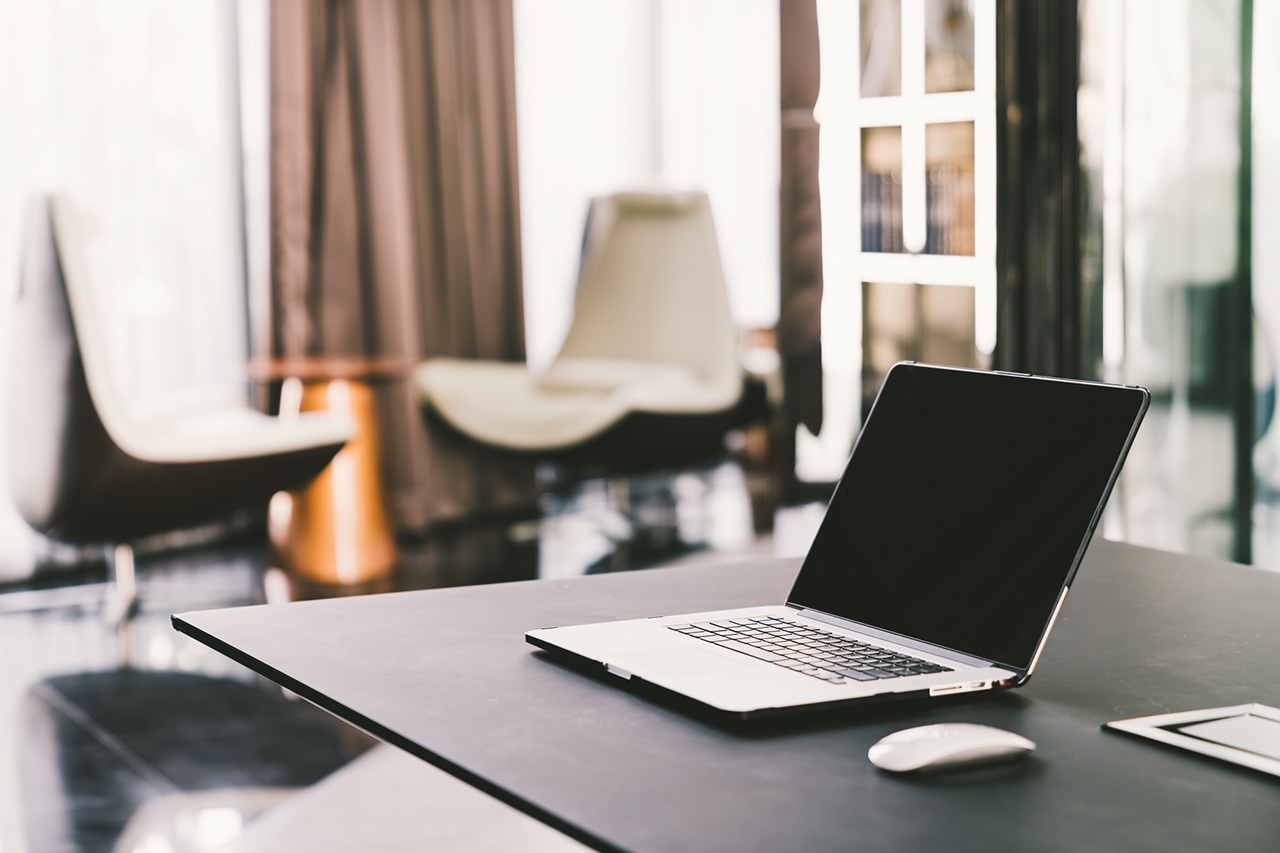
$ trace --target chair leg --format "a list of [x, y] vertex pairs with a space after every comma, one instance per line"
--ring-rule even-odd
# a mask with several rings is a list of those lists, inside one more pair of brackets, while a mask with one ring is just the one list
[[108, 582], [103, 612], [107, 625], [116, 631], [118, 655], [122, 666], [130, 666], [132, 662], [132, 620], [138, 615], [140, 608], [136, 579], [134, 553], [129, 544], [116, 544], [110, 552]]
[[625, 571], [631, 568], [630, 554], [627, 546], [635, 534], [635, 526], [633, 522], [630, 492], [630, 481], [626, 476], [614, 475], [606, 480], [606, 492], [608, 504], [606, 512], [616, 530], [626, 531], [621, 535], [611, 535], [614, 546], [610, 559], [610, 566], [613, 571]]

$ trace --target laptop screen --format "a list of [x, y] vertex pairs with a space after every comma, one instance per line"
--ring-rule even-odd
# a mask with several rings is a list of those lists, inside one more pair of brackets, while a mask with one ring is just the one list
[[1100, 510], [1146, 407], [1147, 393], [1138, 388], [900, 363], [891, 370], [865, 424], [788, 601], [1010, 666], [1027, 669]]

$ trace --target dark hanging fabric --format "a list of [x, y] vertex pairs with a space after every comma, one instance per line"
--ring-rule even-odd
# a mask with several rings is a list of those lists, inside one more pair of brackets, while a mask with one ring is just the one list
[[[509, 0], [273, 0], [271, 7], [271, 355], [391, 358], [410, 363], [433, 355], [520, 361], [524, 360], [512, 9]], [[532, 467], [446, 436], [425, 419], [408, 376], [379, 385], [383, 461], [390, 503], [401, 529], [419, 530], [435, 522], [533, 505]]]
[[993, 365], [999, 369], [1078, 378], [1088, 374], [1083, 344], [1082, 317], [1083, 293], [1080, 263], [1080, 152], [1076, 105], [1079, 87], [1078, 2], [1003, 0], [997, 4], [996, 144], [997, 148], [997, 341]]
[[[821, 210], [818, 178], [819, 160], [819, 127], [814, 115], [820, 80], [816, 0], [780, 0], [781, 183], [780, 188], [780, 301], [777, 337], [781, 360], [787, 435], [782, 438], [790, 453], [782, 453], [791, 469], [794, 463], [793, 432], [798, 424], [815, 434], [821, 429], [823, 414], [821, 330], [822, 272]], [[794, 479], [794, 470], [780, 472], [785, 481]]]

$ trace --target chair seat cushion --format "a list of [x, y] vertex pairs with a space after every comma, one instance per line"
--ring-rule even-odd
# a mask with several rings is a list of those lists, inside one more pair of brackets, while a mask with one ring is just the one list
[[695, 386], [697, 380], [692, 370], [682, 365], [609, 358], [560, 358], [534, 380], [539, 389], [550, 391], [613, 391], [628, 385], [633, 389], [650, 389], [659, 393], [678, 393]]
[[439, 358], [426, 361], [413, 374], [425, 402], [456, 429], [480, 441], [510, 449], [526, 451], [551, 450], [577, 445], [601, 434], [630, 413], [697, 414], [728, 409], [736, 403], [742, 388], [741, 375], [704, 380], [680, 365], [606, 359], [560, 359], [545, 374], [535, 374], [519, 363]]
[[136, 406], [123, 418], [112, 424], [112, 436], [125, 451], [144, 461], [175, 463], [265, 457], [327, 446], [340, 447], [354, 436], [355, 424], [346, 414], [329, 412], [306, 412], [284, 417], [270, 416], [250, 407], [244, 396], [224, 388], [210, 387], [169, 394], [144, 406]]

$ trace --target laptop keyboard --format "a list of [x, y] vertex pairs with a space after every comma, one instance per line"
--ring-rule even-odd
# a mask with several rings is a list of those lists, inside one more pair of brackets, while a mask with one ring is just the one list
[[672, 630], [827, 682], [836, 684], [951, 671], [950, 668], [896, 652], [839, 634], [778, 617], [767, 616], [667, 626]]

